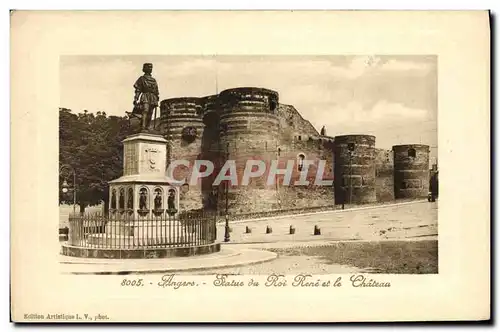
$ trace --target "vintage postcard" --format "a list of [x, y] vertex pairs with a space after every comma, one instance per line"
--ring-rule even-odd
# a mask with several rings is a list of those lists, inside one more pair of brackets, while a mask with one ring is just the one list
[[17, 12], [12, 13], [12, 210], [11, 231], [12, 321], [21, 322], [364, 322], [486, 320], [490, 319], [490, 288], [489, 97], [490, 45], [488, 12], [283, 12]]

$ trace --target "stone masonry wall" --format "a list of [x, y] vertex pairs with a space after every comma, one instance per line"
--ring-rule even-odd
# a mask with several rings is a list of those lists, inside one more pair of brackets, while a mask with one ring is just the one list
[[[192, 166], [195, 160], [200, 159], [202, 148], [202, 138], [204, 134], [204, 126], [201, 118], [202, 104], [200, 98], [175, 98], [163, 100], [160, 104], [160, 110], [161, 118], [160, 122], [162, 131], [167, 140], [167, 168], [173, 160], [188, 160]], [[180, 209], [185, 211], [187, 210], [198, 209], [203, 206], [201, 183], [194, 185], [189, 185], [181, 192]], [[179, 166], [175, 168], [174, 178], [179, 179], [187, 178], [189, 181], [190, 172], [188, 167]]]
[[[341, 204], [343, 199], [347, 202], [351, 202], [355, 204], [363, 204], [376, 202], [376, 183], [375, 179], [376, 175], [375, 160], [375, 137], [370, 135], [344, 135], [335, 137], [334, 145], [335, 161], [335, 185], [336, 203]], [[355, 145], [350, 158], [349, 152], [349, 144]]]
[[[278, 185], [280, 205], [282, 209], [311, 206], [330, 206], [334, 204], [334, 198], [333, 185], [325, 186], [316, 184], [316, 178], [319, 172], [319, 180], [330, 181], [334, 181], [333, 152], [333, 141], [326, 139], [311, 139], [304, 140], [293, 139], [291, 144], [287, 145], [281, 142], [280, 147], [280, 153], [279, 168], [285, 169], [288, 161], [294, 161], [293, 172], [289, 186]], [[303, 155], [305, 160], [313, 163], [308, 167], [306, 179], [309, 183], [308, 185], [292, 185], [299, 180], [301, 173], [306, 170], [299, 171], [298, 167], [299, 163], [300, 155]], [[319, 167], [319, 160], [325, 160], [325, 164], [322, 173]], [[280, 176], [280, 185], [283, 180], [283, 176]]]
[[[226, 159], [235, 160], [239, 186], [231, 186], [231, 213], [248, 210], [250, 206], [258, 211], [268, 211], [277, 208], [276, 186], [266, 181], [271, 161], [276, 159], [278, 150], [279, 128], [279, 122], [277, 111], [279, 97], [277, 92], [265, 89], [253, 88], [238, 88], [222, 91], [220, 95], [220, 120], [221, 134], [220, 138], [221, 144], [227, 154]], [[242, 186], [241, 184], [247, 160], [256, 159], [262, 161], [266, 164], [266, 173], [259, 178], [253, 179], [248, 185]]]
[[376, 194], [378, 202], [384, 202], [394, 200], [394, 172], [393, 155], [392, 151], [383, 149], [375, 149], [376, 182]]
[[417, 144], [411, 145], [399, 145], [393, 146], [394, 160], [394, 185], [395, 197], [396, 199], [405, 198], [422, 198], [427, 196], [429, 187], [429, 146]]

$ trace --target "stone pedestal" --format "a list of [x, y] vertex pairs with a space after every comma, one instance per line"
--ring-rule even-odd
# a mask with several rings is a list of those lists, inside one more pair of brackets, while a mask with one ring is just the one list
[[[215, 252], [220, 250], [220, 245], [216, 243], [215, 218], [210, 225], [215, 231], [209, 235], [206, 226], [191, 220], [179, 220], [179, 186], [166, 176], [166, 140], [160, 135], [148, 133], [140, 133], [127, 137], [124, 141], [124, 174], [119, 178], [109, 182], [110, 190], [110, 213], [95, 228], [96, 221], [91, 218], [82, 220], [84, 228], [78, 223], [72, 231], [69, 243], [63, 250], [64, 255], [83, 257], [128, 259], [139, 258], [152, 258], [186, 256]], [[101, 230], [105, 222], [105, 230]]]
[[166, 176], [166, 146], [167, 140], [160, 135], [147, 133], [140, 133], [129, 136], [123, 141], [124, 147], [124, 159], [123, 163], [124, 175], [117, 179], [109, 182], [110, 188], [110, 207], [111, 219], [121, 220], [142, 218], [149, 219], [168, 216], [167, 211], [172, 205], [177, 211], [179, 207], [179, 187]]

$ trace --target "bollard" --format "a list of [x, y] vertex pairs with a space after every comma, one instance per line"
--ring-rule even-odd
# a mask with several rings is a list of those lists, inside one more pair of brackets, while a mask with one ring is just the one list
[[266, 234], [268, 234], [272, 233], [272, 228], [269, 226], [267, 226], [266, 229]]
[[316, 225], [314, 228], [314, 235], [321, 235], [321, 231], [319, 227]]
[[249, 234], [250, 232], [251, 234], [251, 228], [247, 226], [246, 227], [245, 233]]
[[295, 234], [295, 228], [291, 225], [290, 224], [289, 234]]

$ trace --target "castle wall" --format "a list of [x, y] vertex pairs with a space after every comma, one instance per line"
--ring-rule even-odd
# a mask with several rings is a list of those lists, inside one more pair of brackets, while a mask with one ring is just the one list
[[393, 153], [391, 150], [379, 149], [375, 149], [375, 156], [376, 178], [376, 196], [378, 202], [385, 202], [389, 201], [394, 200], [394, 172]]
[[[376, 202], [376, 186], [375, 147], [375, 137], [368, 135], [346, 135], [335, 137], [334, 145], [335, 161], [335, 195], [337, 204], [341, 204], [344, 196], [346, 201], [355, 204], [371, 203]], [[349, 155], [349, 144], [354, 144], [354, 150], [351, 158]], [[343, 191], [343, 184], [347, 190]]]
[[[317, 130], [313, 127], [309, 121], [305, 120], [295, 108], [290, 105], [280, 104], [278, 108], [278, 112], [280, 123], [279, 143], [280, 153], [280, 168], [285, 168], [287, 160], [291, 160], [295, 162], [290, 186], [279, 185], [277, 189], [279, 198], [280, 208], [285, 209], [327, 206], [332, 206], [334, 203], [334, 197], [333, 186], [320, 186], [315, 184], [319, 160], [326, 160], [326, 164], [322, 175], [322, 180], [333, 180], [333, 138], [320, 136]], [[298, 169], [298, 160], [301, 153], [308, 160], [315, 163], [309, 167], [306, 178], [310, 185], [293, 185], [295, 181], [298, 181], [301, 173]], [[280, 183], [284, 180], [280, 176]]]
[[283, 144], [287, 145], [291, 144], [293, 140], [297, 139], [298, 141], [299, 135], [301, 140], [308, 140], [309, 137], [315, 137], [320, 136], [316, 129], [312, 126], [310, 122], [304, 119], [297, 110], [293, 106], [284, 104], [279, 104], [278, 109], [278, 115], [280, 123], [280, 140]]
[[[314, 139], [310, 137], [306, 140], [296, 138], [290, 142], [281, 142], [280, 147], [280, 158], [279, 162], [280, 168], [286, 168], [286, 164], [289, 160], [294, 161], [294, 165], [290, 183], [292, 185], [286, 186], [282, 185], [283, 180], [283, 176], [280, 176], [279, 180], [278, 192], [281, 209], [285, 209], [309, 207], [330, 206], [334, 205], [334, 196], [333, 185], [324, 186], [316, 183], [317, 174], [320, 173], [319, 180], [328, 181], [333, 181], [333, 141], [328, 139]], [[305, 179], [310, 183], [307, 185], [294, 185], [295, 181], [299, 181], [301, 175], [306, 169], [299, 170], [299, 163], [300, 155], [304, 155], [304, 159], [313, 163], [308, 167]], [[326, 160], [322, 173], [319, 167], [319, 162], [321, 160]]]
[[[223, 91], [219, 94], [200, 98], [176, 98], [163, 100], [160, 105], [161, 114], [160, 125], [162, 132], [169, 142], [167, 150], [167, 163], [176, 160], [187, 160], [193, 165], [195, 160], [211, 160], [215, 166], [215, 172], [209, 177], [203, 178], [195, 185], [190, 185], [188, 190], [182, 190], [180, 208], [184, 210], [216, 208], [220, 211], [225, 211], [225, 181], [215, 188], [213, 182], [227, 159], [235, 161], [238, 180], [238, 186], [230, 186], [228, 196], [229, 214], [241, 214], [300, 208], [330, 206], [350, 201], [349, 185], [352, 180], [352, 204], [358, 204], [391, 201], [395, 198], [408, 198], [426, 196], [429, 181], [428, 160], [428, 147], [416, 145], [395, 146], [392, 151], [375, 148], [375, 137], [368, 135], [347, 135], [332, 137], [322, 135], [291, 105], [280, 104], [278, 92], [260, 88], [236, 88]], [[241, 185], [247, 161], [252, 159], [264, 161], [267, 173], [258, 178], [251, 178], [248, 186]], [[289, 160], [294, 162], [290, 186], [283, 185], [283, 175], [278, 175], [274, 183], [268, 185], [267, 180], [271, 163], [277, 160], [279, 169], [285, 169]], [[305, 160], [313, 162], [308, 171], [306, 178], [308, 185], [294, 185], [304, 171], [299, 169], [298, 165], [301, 154]], [[320, 160], [325, 160], [326, 164], [320, 178], [336, 182], [329, 186], [317, 185], [315, 181]], [[174, 178], [190, 177], [190, 169], [177, 166]], [[411, 146], [417, 150], [417, 156], [412, 159], [407, 159], [407, 151]], [[350, 161], [348, 147], [351, 142], [355, 147]], [[217, 192], [217, 200], [212, 199]]]
[[394, 190], [396, 199], [405, 198], [422, 198], [427, 196], [429, 187], [429, 145], [412, 144], [414, 145], [399, 145], [393, 146], [394, 160]]

